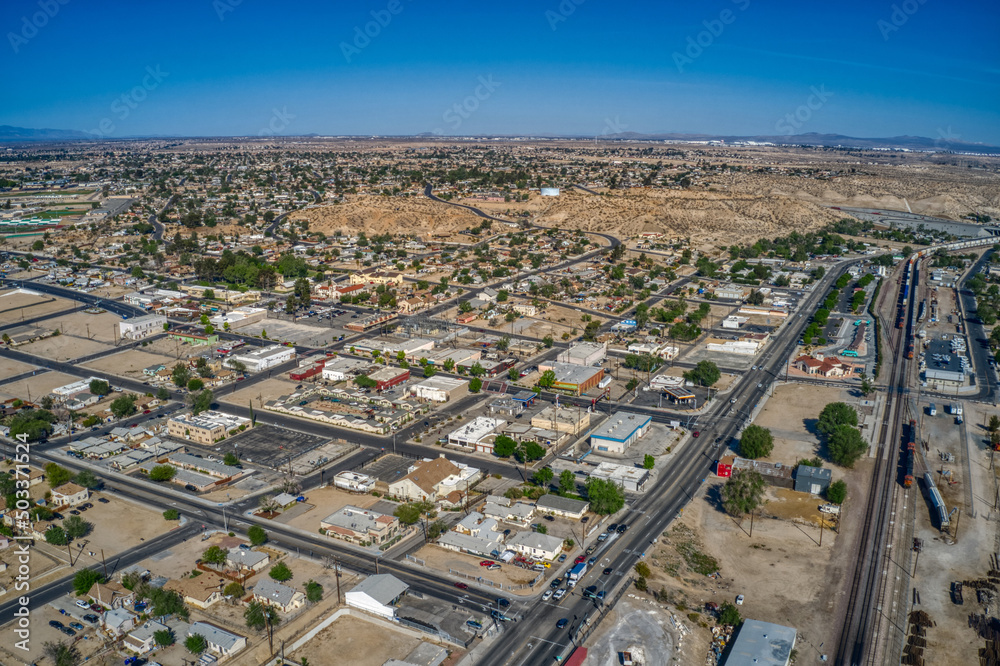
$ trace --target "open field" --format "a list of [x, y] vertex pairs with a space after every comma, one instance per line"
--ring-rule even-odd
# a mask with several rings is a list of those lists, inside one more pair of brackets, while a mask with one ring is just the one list
[[[817, 455], [825, 459], [825, 454], [817, 437], [815, 425], [819, 415], [827, 403], [842, 401], [858, 409], [858, 398], [852, 395], [851, 390], [836, 386], [827, 387], [807, 384], [791, 383], [776, 386], [774, 392], [755, 421], [756, 425], [770, 429], [774, 438], [774, 449], [771, 456], [763, 459], [769, 462], [780, 462], [792, 464], [803, 458], [811, 458]], [[833, 466], [835, 480], [838, 468]]]
[[51, 392], [52, 389], [78, 381], [78, 377], [56, 372], [49, 371], [15, 382], [0, 385], [0, 396], [7, 398], [16, 398], [27, 399], [30, 393], [31, 399], [38, 399]]
[[42, 316], [72, 308], [79, 304], [70, 300], [39, 293], [23, 293], [31, 289], [21, 289], [0, 291], [0, 321], [7, 323], [15, 323], [20, 320]]
[[324, 629], [305, 645], [290, 656], [299, 661], [305, 657], [310, 664], [326, 664], [331, 655], [335, 655], [338, 663], [372, 666], [379, 666], [392, 658], [401, 658], [418, 646], [421, 641], [415, 637], [393, 630], [390, 624], [353, 616], [343, 616]]
[[[93, 354], [113, 350], [112, 344], [87, 339], [85, 332], [83, 336], [69, 335], [64, 334], [45, 338], [32, 343], [19, 346], [18, 350], [27, 353], [58, 361], [69, 361]], [[46, 327], [51, 326], [46, 322]]]
[[35, 370], [37, 369], [37, 366], [32, 365], [4, 357], [0, 357], [0, 380]]
[[[431, 544], [422, 547], [413, 554], [416, 558], [423, 560], [427, 566], [441, 572], [457, 581], [463, 581], [475, 586], [475, 582], [466, 577], [480, 578], [504, 585], [526, 585], [540, 573], [503, 563], [501, 570], [489, 571], [478, 563], [484, 559], [465, 553], [460, 553]], [[529, 587], [513, 590], [504, 589], [504, 595], [530, 596], [547, 588], [547, 581], [551, 580], [557, 565], [553, 565], [553, 569], [546, 570], [544, 582], [533, 589]], [[449, 573], [449, 568], [466, 575], [462, 576]], [[476, 587], [488, 589], [489, 585], [479, 585]]]
[[260, 408], [269, 401], [294, 392], [298, 383], [288, 380], [285, 375], [278, 375], [256, 383], [246, 388], [239, 389], [234, 392], [229, 391], [219, 392], [218, 401], [246, 406], [252, 398], [254, 409]]
[[90, 368], [98, 371], [136, 379], [142, 378], [144, 380], [148, 379], [142, 372], [144, 368], [155, 365], [162, 364], [169, 368], [176, 362], [175, 358], [163, 355], [149, 353], [140, 349], [128, 349], [121, 352], [90, 361], [81, 365], [81, 367]]

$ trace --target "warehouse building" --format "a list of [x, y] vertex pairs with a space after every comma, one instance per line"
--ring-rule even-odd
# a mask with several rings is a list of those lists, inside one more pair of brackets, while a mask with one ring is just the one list
[[505, 425], [507, 421], [480, 416], [472, 421], [460, 426], [448, 435], [448, 443], [474, 449], [479, 452], [488, 453], [493, 453], [493, 435]]
[[809, 493], [814, 495], [818, 495], [824, 492], [830, 486], [832, 472], [830, 468], [816, 467], [799, 464], [795, 474], [794, 488], [796, 491]]
[[410, 370], [388, 366], [375, 371], [367, 376], [376, 383], [376, 389], [379, 391], [385, 391], [405, 382], [410, 376]]
[[586, 366], [593, 366], [602, 362], [606, 358], [607, 352], [607, 343], [602, 344], [587, 342], [580, 342], [561, 352], [557, 358], [557, 362]]
[[555, 373], [555, 382], [551, 388], [569, 392], [575, 395], [581, 395], [599, 384], [604, 375], [603, 369], [589, 366], [558, 362], [539, 363], [539, 371], [543, 373], [550, 370]]
[[396, 610], [395, 605], [408, 589], [408, 585], [390, 574], [371, 575], [345, 594], [346, 605], [389, 619], [395, 618]]
[[417, 398], [434, 402], [448, 402], [466, 396], [468, 392], [469, 381], [447, 377], [431, 377], [409, 388], [410, 392]]
[[247, 372], [256, 373], [272, 368], [295, 358], [295, 348], [281, 345], [273, 345], [268, 347], [258, 348], [231, 354], [224, 363], [230, 368], [234, 362], [241, 362], [246, 366]]
[[797, 634], [794, 628], [756, 620], [746, 619], [740, 628], [725, 662], [725, 666], [789, 666]]
[[601, 452], [618, 453], [623, 453], [647, 432], [651, 423], [651, 417], [627, 412], [617, 412], [592, 432], [590, 439], [591, 447]]
[[155, 314], [150, 314], [118, 322], [119, 337], [124, 340], [139, 340], [163, 332], [168, 319], [164, 316]]

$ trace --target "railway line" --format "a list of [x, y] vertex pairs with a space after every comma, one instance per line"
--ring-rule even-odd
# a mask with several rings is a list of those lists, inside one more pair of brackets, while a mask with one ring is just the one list
[[907, 403], [908, 362], [912, 356], [912, 346], [908, 355], [902, 351], [912, 344], [916, 316], [913, 310], [916, 299], [916, 287], [919, 283], [919, 257], [913, 257], [904, 267], [897, 293], [898, 303], [896, 328], [887, 328], [891, 362], [887, 387], [887, 402], [880, 427], [872, 479], [866, 503], [858, 550], [859, 554], [851, 580], [845, 621], [838, 644], [836, 663], [843, 666], [858, 666], [880, 663], [873, 660], [887, 647], [879, 632], [886, 617], [881, 605], [891, 578], [885, 571], [885, 560], [891, 547], [892, 532], [899, 494], [895, 492], [896, 481], [906, 479], [897, 474], [901, 461], [905, 472], [906, 448], [903, 439], [903, 424], [909, 422], [909, 407]]

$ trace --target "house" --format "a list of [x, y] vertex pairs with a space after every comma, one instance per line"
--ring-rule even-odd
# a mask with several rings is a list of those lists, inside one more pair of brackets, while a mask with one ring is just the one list
[[155, 644], [154, 634], [159, 631], [169, 630], [169, 626], [153, 620], [149, 620], [141, 626], [134, 629], [124, 638], [124, 644], [126, 648], [141, 655], [150, 651], [154, 648]]
[[106, 583], [96, 583], [88, 590], [87, 595], [92, 601], [106, 608], [113, 609], [120, 608], [126, 605], [132, 605], [135, 599], [134, 593], [123, 586], [119, 583], [113, 581]]
[[410, 586], [390, 574], [370, 576], [346, 593], [346, 605], [389, 619], [394, 619], [396, 612], [395, 605]]
[[223, 590], [228, 581], [215, 573], [205, 572], [194, 578], [171, 579], [164, 585], [164, 589], [175, 591], [183, 597], [185, 603], [202, 609], [206, 609], [224, 598]]
[[806, 492], [814, 495], [818, 495], [826, 491], [830, 484], [832, 477], [832, 473], [831, 469], [822, 467], [815, 467], [799, 464], [796, 470], [794, 490], [801, 492]]
[[396, 517], [348, 505], [323, 519], [320, 523], [320, 527], [327, 535], [354, 543], [365, 544], [382, 544], [396, 537], [401, 531], [400, 523]]
[[576, 520], [581, 520], [589, 508], [589, 502], [559, 496], [552, 494], [545, 494], [536, 501], [536, 507], [540, 512], [570, 518]]
[[526, 527], [532, 519], [536, 509], [535, 505], [515, 501], [504, 497], [489, 495], [486, 500], [482, 513], [487, 517], [510, 524]]
[[237, 547], [229, 550], [227, 555], [226, 566], [233, 569], [243, 572], [258, 572], [265, 568], [269, 562], [269, 556], [266, 552], [249, 550]]
[[405, 476], [389, 484], [389, 491], [392, 496], [411, 501], [426, 501], [435, 502], [440, 498], [455, 490], [466, 491], [469, 485], [480, 479], [480, 473], [478, 469], [449, 462], [442, 453], [438, 458], [418, 462], [412, 465]]
[[253, 598], [262, 603], [270, 605], [285, 613], [304, 606], [306, 599], [305, 594], [291, 587], [282, 584], [267, 577], [263, 577], [253, 588]]
[[296, 496], [283, 492], [273, 497], [274, 504], [282, 510], [284, 510], [296, 504], [297, 501]]
[[556, 536], [527, 531], [521, 531], [508, 538], [506, 544], [508, 548], [527, 557], [544, 560], [554, 560], [561, 551], [563, 544], [563, 539]]
[[198, 621], [191, 624], [186, 636], [200, 635], [206, 639], [209, 651], [217, 655], [226, 657], [236, 653], [245, 648], [247, 644], [247, 638], [228, 631], [208, 622]]
[[135, 626], [137, 616], [123, 608], [114, 608], [104, 613], [101, 617], [101, 621], [105, 629], [114, 636], [120, 636], [132, 630]]

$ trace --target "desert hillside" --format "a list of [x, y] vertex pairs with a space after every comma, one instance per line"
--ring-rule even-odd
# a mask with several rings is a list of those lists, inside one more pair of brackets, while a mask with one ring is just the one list
[[421, 197], [348, 196], [343, 203], [299, 211], [288, 216], [293, 220], [307, 220], [311, 231], [322, 232], [330, 236], [337, 231], [347, 234], [365, 233], [371, 235], [387, 233], [412, 235], [420, 239], [459, 240], [451, 237], [456, 233], [479, 224], [482, 219], [467, 210]]

